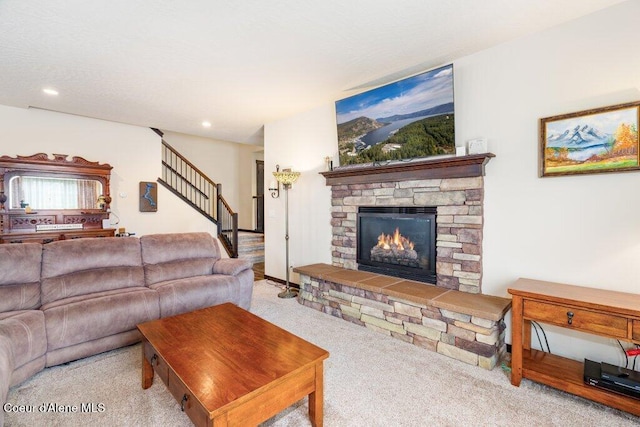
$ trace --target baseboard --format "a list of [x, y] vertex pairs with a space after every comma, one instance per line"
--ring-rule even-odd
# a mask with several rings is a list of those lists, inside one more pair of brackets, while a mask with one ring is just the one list
[[[264, 275], [264, 278], [267, 280], [278, 283], [284, 285], [286, 285], [286, 281], [281, 279], [266, 275]], [[293, 288], [300, 289], [300, 288], [299, 284], [289, 282], [290, 287]]]

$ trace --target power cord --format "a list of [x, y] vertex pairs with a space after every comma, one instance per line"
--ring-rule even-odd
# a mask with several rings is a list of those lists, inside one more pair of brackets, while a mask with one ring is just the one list
[[109, 223], [112, 225], [118, 225], [120, 221], [120, 220], [119, 216], [112, 211], [109, 213], [114, 216], [116, 218], [116, 222], [114, 223]]
[[543, 335], [547, 350], [547, 351], [550, 355], [552, 353], [550, 349], [547, 337], [545, 332], [541, 325], [537, 322], [535, 321], [531, 321], [532, 325], [538, 339], [539, 344], [541, 349], [544, 351], [544, 348], [541, 341], [540, 336], [538, 332], [538, 328], [539, 328]]
[[635, 371], [637, 356], [640, 355], [640, 346], [639, 344], [635, 344], [635, 348], [625, 349], [620, 340], [616, 340], [618, 343], [625, 357], [625, 368], [629, 369], [629, 356], [633, 356], [633, 363], [631, 369]]
[[620, 347], [625, 358], [625, 368], [628, 368], [629, 359], [625, 349], [620, 340], [616, 340]]

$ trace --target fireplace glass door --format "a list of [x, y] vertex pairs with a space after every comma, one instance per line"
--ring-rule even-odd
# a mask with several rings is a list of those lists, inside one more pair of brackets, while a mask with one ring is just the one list
[[436, 251], [436, 207], [359, 207], [357, 219], [357, 260], [359, 269], [383, 274], [431, 283], [436, 283], [435, 259]]

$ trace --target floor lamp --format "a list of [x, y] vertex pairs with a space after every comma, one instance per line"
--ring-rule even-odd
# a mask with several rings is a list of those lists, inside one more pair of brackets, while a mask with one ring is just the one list
[[272, 173], [278, 182], [278, 183], [282, 184], [285, 192], [285, 232], [286, 254], [286, 286], [284, 291], [278, 294], [278, 297], [283, 298], [291, 298], [297, 296], [297, 291], [290, 288], [289, 275], [290, 277], [289, 266], [289, 241], [288, 220], [289, 216], [288, 207], [288, 191], [296, 181], [300, 175], [300, 172], [294, 172], [289, 169], [284, 169], [281, 171], [278, 170]]

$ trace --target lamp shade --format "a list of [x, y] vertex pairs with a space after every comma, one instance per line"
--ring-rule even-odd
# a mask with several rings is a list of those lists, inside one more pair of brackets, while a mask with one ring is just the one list
[[295, 172], [288, 170], [282, 170], [284, 171], [273, 172], [273, 176], [277, 179], [276, 180], [284, 185], [291, 185], [296, 182], [296, 181], [300, 175], [300, 172]]

